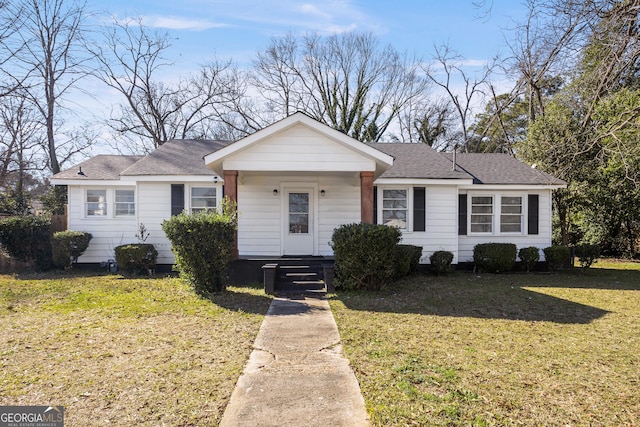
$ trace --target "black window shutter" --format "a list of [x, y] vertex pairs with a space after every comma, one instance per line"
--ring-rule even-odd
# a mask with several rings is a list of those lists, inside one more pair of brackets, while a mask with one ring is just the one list
[[378, 197], [377, 186], [374, 186], [373, 189], [373, 222], [374, 224], [378, 224], [377, 217], [377, 201]]
[[467, 235], [467, 194], [459, 194], [458, 209], [458, 235]]
[[171, 184], [171, 216], [179, 215], [184, 209], [184, 184]]
[[426, 202], [425, 187], [413, 187], [413, 231], [426, 231]]
[[528, 234], [533, 235], [539, 235], [539, 195], [535, 194], [529, 194], [528, 197]]

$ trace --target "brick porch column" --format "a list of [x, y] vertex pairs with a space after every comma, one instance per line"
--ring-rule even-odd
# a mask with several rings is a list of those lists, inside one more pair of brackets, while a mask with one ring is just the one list
[[[224, 170], [223, 176], [224, 182], [224, 190], [225, 196], [227, 196], [237, 204], [238, 198], [237, 182], [238, 172], [237, 170]], [[234, 248], [232, 253], [233, 259], [238, 259], [239, 255], [238, 246], [238, 234], [236, 229], [234, 241]]]
[[360, 172], [361, 196], [361, 222], [366, 223], [373, 224], [373, 203], [374, 199], [373, 194], [373, 182], [374, 172]]

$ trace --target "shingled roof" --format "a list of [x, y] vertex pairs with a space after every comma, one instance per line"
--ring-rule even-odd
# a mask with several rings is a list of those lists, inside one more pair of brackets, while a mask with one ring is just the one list
[[473, 177], [466, 172], [452, 169], [452, 161], [426, 144], [408, 143], [372, 143], [368, 145], [394, 157], [394, 162], [392, 166], [380, 176], [383, 178], [407, 178], [430, 179], [469, 179]]
[[[121, 172], [135, 163], [140, 160], [144, 156], [130, 155], [97, 155], [92, 158], [77, 165], [72, 168], [60, 172], [52, 177], [58, 179], [89, 180], [119, 180]], [[81, 169], [82, 174], [78, 174]]]
[[166, 142], [157, 149], [134, 164], [122, 172], [122, 176], [159, 175], [216, 175], [213, 171], [206, 166], [203, 160], [204, 156], [232, 143], [228, 141], [208, 140], [171, 140]]
[[[536, 169], [522, 162], [510, 155], [498, 153], [459, 153], [456, 157], [457, 168], [465, 171], [474, 177], [474, 184], [511, 184], [534, 185], [565, 185], [566, 182], [546, 173]], [[452, 153], [446, 153], [448, 159], [452, 160]]]
[[[425, 144], [393, 143], [369, 143], [367, 145], [393, 157], [395, 163], [379, 177], [382, 178], [439, 179], [473, 179], [474, 184], [565, 185], [565, 182], [553, 176], [533, 168], [507, 154], [481, 153], [463, 153], [457, 154], [455, 170], [452, 161], [452, 154], [438, 152]], [[79, 176], [77, 167], [56, 174], [53, 178], [72, 180], [118, 180], [121, 176], [172, 175], [216, 175], [213, 171], [205, 166], [203, 157], [232, 143], [227, 141], [207, 140], [172, 140], [165, 143], [147, 156], [105, 155], [98, 155], [78, 165], [82, 170], [83, 174]]]

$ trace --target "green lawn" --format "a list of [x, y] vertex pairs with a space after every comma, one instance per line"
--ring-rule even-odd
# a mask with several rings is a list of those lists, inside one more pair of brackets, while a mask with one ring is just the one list
[[371, 294], [337, 293], [331, 300], [332, 311], [339, 327], [345, 351], [355, 369], [373, 425], [382, 426], [506, 426], [640, 426], [640, 263], [600, 262], [592, 269], [581, 274], [579, 270], [550, 274], [479, 275], [462, 272], [446, 277], [420, 276], [407, 279], [393, 289]]
[[61, 275], [45, 278], [34, 276], [0, 276], [0, 405], [64, 405], [66, 426], [152, 426], [217, 425], [235, 384], [250, 353], [254, 339], [271, 300], [259, 289], [230, 287], [228, 292], [208, 300], [196, 297], [179, 279], [169, 278], [148, 279], [128, 279], [117, 276], [95, 276]]

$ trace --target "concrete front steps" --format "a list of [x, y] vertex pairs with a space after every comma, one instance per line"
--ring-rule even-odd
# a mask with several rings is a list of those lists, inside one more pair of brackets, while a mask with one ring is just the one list
[[283, 292], [301, 293], [310, 292], [331, 292], [334, 290], [332, 285], [333, 273], [333, 260], [329, 260], [323, 257], [301, 257], [299, 258], [280, 258], [271, 262], [265, 263], [262, 267], [265, 292], [271, 294]]

